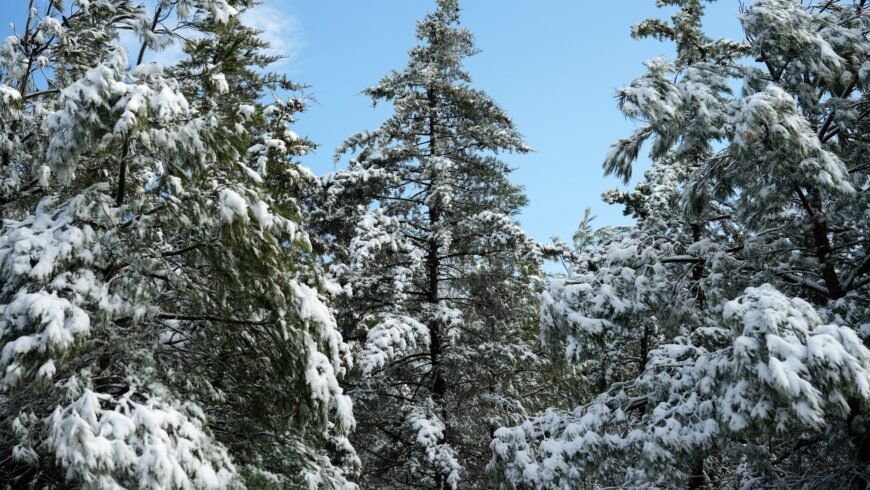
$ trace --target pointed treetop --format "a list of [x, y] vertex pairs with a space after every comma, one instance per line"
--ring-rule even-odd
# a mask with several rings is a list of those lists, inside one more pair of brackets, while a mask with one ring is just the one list
[[425, 43], [410, 50], [411, 64], [418, 63], [432, 63], [441, 68], [454, 66], [461, 67], [461, 59], [475, 54], [479, 51], [474, 45], [474, 38], [470, 31], [460, 26], [460, 9], [457, 0], [438, 0], [438, 9], [434, 12], [427, 14], [425, 18], [417, 23], [416, 37]]

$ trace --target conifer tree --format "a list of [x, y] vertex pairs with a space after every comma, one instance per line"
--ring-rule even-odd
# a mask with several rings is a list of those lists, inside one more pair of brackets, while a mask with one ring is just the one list
[[[267, 91], [293, 91], [294, 84], [265, 70], [273, 58], [263, 54], [266, 44], [237, 15], [255, 4], [249, 0], [159, 0], [152, 11], [128, 0], [53, 1], [31, 5], [24, 30], [5, 39], [0, 49], [0, 155], [2, 159], [0, 194], [0, 368], [4, 393], [0, 396], [0, 479], [8, 488], [349, 488], [339, 462], [356, 463], [345, 434], [354, 426], [349, 404], [336, 379], [348, 365], [347, 351], [321, 295], [325, 283], [312, 255], [296, 198], [314, 180], [294, 159], [311, 145], [287, 127], [304, 105], [298, 97], [264, 102]], [[172, 42], [185, 42], [186, 59], [173, 68], [142, 61], [147, 54]], [[119, 41], [120, 31], [135, 32], [142, 47], [129, 54]]]
[[457, 0], [439, 0], [437, 9], [416, 25], [421, 44], [410, 50], [408, 65], [364, 91], [375, 101], [391, 103], [395, 113], [376, 130], [351, 137], [338, 151], [356, 153], [346, 169], [324, 176], [320, 228], [332, 275], [342, 290], [337, 296], [338, 319], [346, 338], [358, 339], [359, 370], [350, 382], [358, 424], [353, 445], [363, 447], [361, 485], [368, 488], [484, 488], [491, 430], [523, 414], [524, 391], [538, 361], [533, 344], [540, 250], [512, 219], [526, 201], [519, 187], [508, 181], [509, 167], [497, 158], [498, 152], [529, 152], [509, 117], [484, 92], [470, 87], [470, 78], [462, 66], [463, 59], [476, 53], [471, 33], [460, 26]]
[[618, 93], [621, 111], [640, 125], [633, 135], [614, 144], [605, 161], [605, 170], [627, 180], [643, 146], [649, 147], [653, 164], [634, 191], [606, 193], [606, 199], [622, 205], [638, 222], [628, 229], [606, 229], [585, 239], [572, 257], [572, 276], [552, 281], [544, 294], [541, 315], [544, 345], [568, 358], [581, 373], [587, 402], [567, 411], [554, 408], [519, 425], [497, 430], [491, 466], [506, 488], [574, 488], [599, 485], [634, 488], [865, 488], [870, 480], [870, 349], [870, 302], [870, 237], [867, 232], [868, 189], [866, 92], [868, 85], [868, 15], [863, 1], [806, 4], [793, 0], [756, 0], [740, 16], [747, 40], [740, 42], [707, 38], [702, 31], [703, 0], [665, 0], [658, 3], [678, 8], [671, 22], [654, 19], [639, 24], [632, 33], [676, 42], [676, 60], [653, 59], [647, 63], [647, 72]]

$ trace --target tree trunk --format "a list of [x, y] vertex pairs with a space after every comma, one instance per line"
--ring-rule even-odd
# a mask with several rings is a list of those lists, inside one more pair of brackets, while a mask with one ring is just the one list
[[706, 481], [704, 473], [704, 457], [699, 455], [695, 463], [692, 468], [692, 472], [687, 482], [687, 488], [691, 490], [697, 490], [705, 487]]
[[[441, 364], [441, 343], [440, 326], [438, 320], [431, 319], [428, 326], [430, 339], [429, 352], [432, 372], [433, 376], [431, 392], [445, 428], [445, 435], [440, 442], [445, 442], [447, 429], [446, 411], [443, 405], [443, 399], [447, 389], [446, 382], [442, 373]], [[427, 260], [427, 300], [434, 307], [439, 303], [439, 270], [440, 266], [438, 241], [433, 237], [435, 227], [439, 224], [441, 215], [440, 204], [436, 199], [432, 199], [429, 204], [428, 214], [430, 235], [428, 243]], [[429, 160], [435, 156], [437, 148], [436, 141], [436, 127], [437, 123], [436, 114], [437, 99], [431, 87], [427, 91], [429, 114]], [[435, 486], [437, 490], [447, 488], [444, 476], [436, 467], [435, 478]], [[430, 190], [434, 186], [430, 183]]]
[[816, 256], [821, 268], [820, 275], [823, 279], [828, 293], [828, 299], [835, 300], [845, 295], [838, 277], [833, 260], [827, 220], [822, 211], [822, 202], [818, 189], [811, 189], [808, 196], [799, 186], [796, 190], [799, 198], [812, 224], [812, 233]]
[[[440, 326], [436, 320], [431, 320], [429, 324], [430, 344], [430, 360], [432, 365], [433, 377], [432, 393], [434, 399], [439, 400], [443, 398], [446, 387], [440, 367], [441, 348], [440, 341]], [[433, 306], [439, 304], [439, 253], [437, 240], [430, 236], [428, 246], [427, 263], [428, 295], [427, 299]], [[436, 128], [437, 124], [436, 113], [437, 100], [434, 90], [429, 87], [427, 94], [429, 109], [429, 160], [435, 156], [437, 148], [436, 141]], [[428, 214], [430, 233], [431, 235], [440, 221], [441, 210], [437, 200], [432, 200], [429, 204]]]
[[860, 472], [853, 481], [852, 488], [856, 490], [862, 490], [870, 488], [870, 450], [870, 427], [867, 427], [870, 415], [862, 410], [860, 400], [853, 398], [849, 400], [851, 412], [848, 422], [848, 429], [851, 440], [855, 450], [855, 463], [856, 467]]

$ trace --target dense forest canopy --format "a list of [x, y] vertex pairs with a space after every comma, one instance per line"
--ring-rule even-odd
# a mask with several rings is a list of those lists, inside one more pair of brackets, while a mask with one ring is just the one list
[[[623, 208], [633, 225], [596, 227], [588, 212], [571, 242], [539, 243], [524, 232], [516, 217], [527, 201], [503, 155], [532, 152], [506, 111], [475, 82], [464, 61], [480, 53], [457, 0], [438, 0], [420, 21], [405, 64], [362, 92], [391, 110], [381, 125], [350, 136], [335, 155], [336, 171], [317, 176], [304, 165], [316, 143], [304, 137], [305, 86], [273, 71], [278, 55], [244, 17], [257, 0], [27, 0], [26, 20], [0, 44], [0, 481], [3, 488], [286, 489], [870, 488], [870, 166], [866, 161], [870, 143], [870, 16], [863, 0], [753, 0], [740, 8], [741, 40], [709, 37], [702, 24], [708, 0], [657, 0], [664, 15], [637, 24], [629, 34], [672, 44], [675, 57], [646, 60], [644, 72], [617, 93], [617, 107], [636, 127], [611, 147], [602, 170], [629, 182], [646, 154], [652, 162], [632, 189], [605, 191], [604, 201]], [[146, 61], [172, 45], [184, 50], [177, 63]]]

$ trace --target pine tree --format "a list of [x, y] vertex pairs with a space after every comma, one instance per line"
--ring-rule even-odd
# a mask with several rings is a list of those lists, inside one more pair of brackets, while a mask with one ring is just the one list
[[[160, 0], [151, 13], [132, 0], [78, 0], [68, 5], [54, 0], [37, 10], [33, 1], [23, 34], [7, 37], [0, 48], [0, 151], [2, 155], [0, 254], [0, 330], [2, 381], [0, 445], [0, 479], [10, 488], [226, 488], [349, 487], [338, 461], [355, 462], [345, 434], [354, 426], [349, 402], [336, 381], [348, 365], [348, 353], [321, 295], [326, 282], [313, 257], [296, 197], [315, 181], [294, 159], [311, 145], [287, 127], [304, 104], [298, 97], [264, 103], [266, 92], [294, 90], [294, 84], [265, 70], [273, 58], [262, 54], [266, 45], [236, 14], [254, 5], [250, 0]], [[186, 59], [174, 68], [142, 62], [146, 53], [178, 41], [176, 27], [184, 27]], [[118, 39], [122, 30], [136, 32], [142, 47], [129, 55]]]
[[507, 488], [573, 488], [598, 485], [637, 488], [663, 487], [790, 488], [864, 488], [870, 480], [870, 451], [867, 418], [870, 407], [870, 309], [870, 237], [867, 232], [868, 168], [866, 164], [868, 16], [863, 1], [805, 5], [793, 0], [758, 0], [741, 13], [746, 42], [710, 39], [702, 33], [702, 0], [670, 0], [658, 2], [679, 9], [670, 22], [649, 19], [636, 27], [633, 34], [675, 41], [678, 53], [673, 63], [659, 58], [647, 63], [647, 72], [618, 93], [621, 111], [640, 125], [633, 135], [613, 145], [604, 169], [628, 180], [643, 145], [648, 145], [653, 164], [633, 192], [608, 192], [605, 199], [622, 205], [638, 222], [628, 229], [606, 229], [581, 242], [580, 250], [571, 256], [572, 277], [552, 281], [542, 299], [542, 336], [548, 348], [564, 354], [580, 371], [587, 402], [569, 411], [552, 409], [517, 426], [497, 430], [491, 466]]
[[519, 187], [508, 181], [509, 167], [497, 158], [498, 152], [529, 152], [508, 116], [484, 92], [472, 88], [461, 61], [476, 53], [471, 33], [460, 26], [457, 0], [438, 0], [438, 9], [417, 24], [417, 37], [423, 42], [410, 50], [407, 68], [389, 75], [364, 92], [376, 102], [391, 102], [395, 113], [376, 130], [352, 136], [338, 153], [356, 152], [347, 169], [324, 176], [320, 228], [331, 273], [342, 290], [337, 296], [337, 316], [346, 338], [359, 340], [359, 370], [350, 382], [358, 424], [353, 445], [365, 448], [360, 483], [366, 488], [458, 488], [485, 487], [487, 450], [493, 428], [523, 415], [524, 391], [539, 359], [533, 347], [540, 250], [512, 219], [526, 201]]

